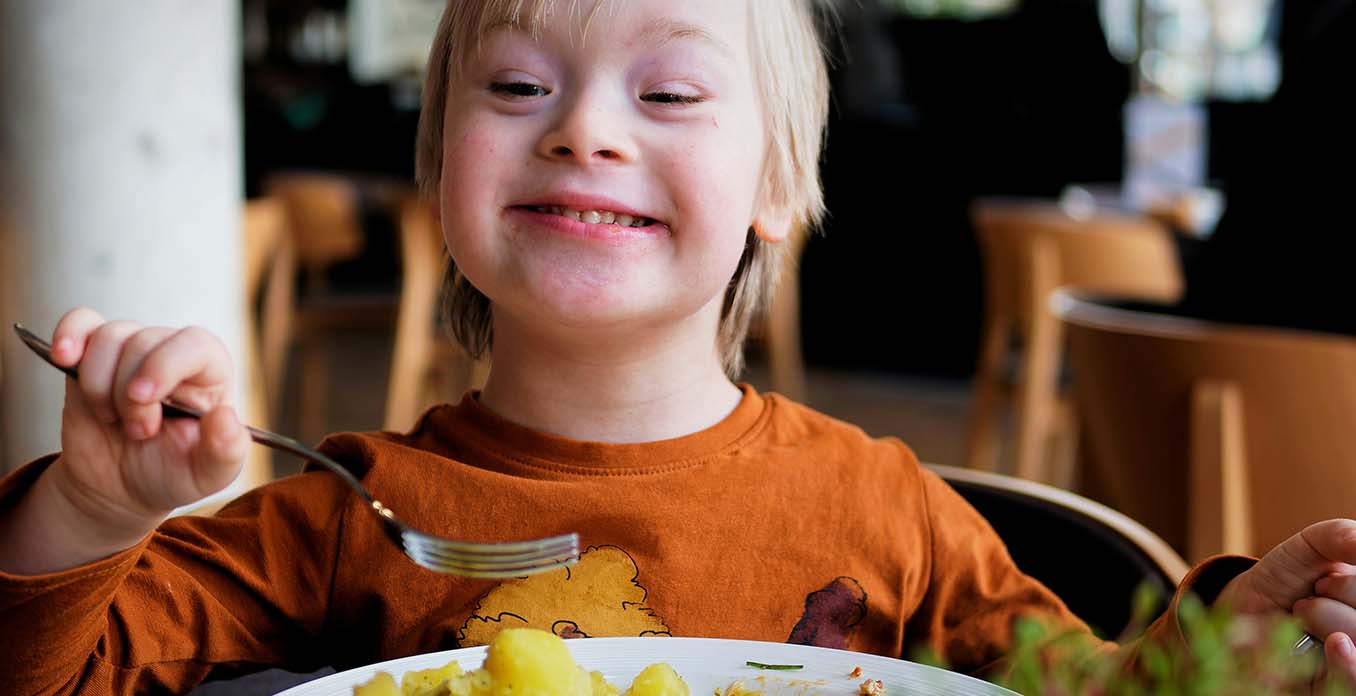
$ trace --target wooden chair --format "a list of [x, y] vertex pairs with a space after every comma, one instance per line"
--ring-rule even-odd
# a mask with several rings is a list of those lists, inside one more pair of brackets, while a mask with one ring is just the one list
[[767, 358], [771, 390], [804, 404], [808, 397], [806, 371], [803, 355], [800, 322], [800, 265], [808, 239], [806, 233], [789, 236], [783, 243], [787, 245], [776, 287], [762, 314], [753, 320], [749, 333], [749, 343], [763, 343]]
[[[1182, 296], [1182, 274], [1171, 232], [1159, 223], [1146, 217], [1100, 212], [1086, 218], [1072, 218], [1052, 203], [984, 198], [974, 204], [973, 217], [984, 265], [985, 307], [978, 362], [974, 382], [974, 402], [967, 441], [967, 465], [972, 468], [995, 469], [998, 461], [997, 425], [1001, 410], [1015, 410], [1014, 471], [1019, 477], [1067, 485], [1072, 462], [1074, 430], [1068, 426], [1070, 408], [1060, 400], [1059, 379], [1063, 348], [1060, 326], [1048, 309], [1049, 294], [1062, 285], [1137, 299], [1171, 301]], [[1018, 347], [1014, 396], [1006, 368], [1014, 338]]]
[[[0, 351], [0, 443], [3, 443], [6, 436], [5, 425], [8, 421], [5, 412], [5, 400], [3, 397], [3, 387], [5, 375], [3, 351]], [[9, 473], [9, 465], [3, 447], [0, 447], [0, 476]], [[5, 307], [4, 298], [0, 296], [0, 307]]]
[[287, 348], [290, 338], [294, 297], [294, 282], [297, 262], [291, 236], [288, 231], [286, 210], [278, 199], [260, 198], [246, 202], [243, 217], [244, 235], [243, 262], [249, 320], [246, 324], [247, 344], [257, 355], [256, 366], [263, 398], [261, 416], [273, 423], [279, 412], [285, 383]]
[[365, 237], [360, 221], [360, 198], [369, 186], [362, 180], [348, 175], [320, 172], [286, 172], [268, 176], [263, 185], [266, 195], [280, 202], [285, 209], [301, 293], [294, 300], [286, 338], [297, 343], [300, 368], [300, 389], [297, 403], [298, 431], [303, 441], [316, 441], [327, 431], [330, 336], [337, 329], [391, 326], [394, 306], [393, 298], [367, 295], [338, 295], [330, 289], [326, 273], [334, 264], [355, 258], [364, 251]]
[[1194, 561], [1216, 552], [1262, 553], [1309, 524], [1326, 518], [1356, 515], [1356, 338], [1293, 331], [1225, 325], [1110, 307], [1062, 291], [1055, 297], [1058, 313], [1069, 333], [1071, 365], [1084, 433], [1083, 491], [1146, 523]]
[[399, 224], [402, 267], [402, 280], [385, 413], [385, 429], [400, 431], [408, 430], [426, 409], [438, 403], [456, 401], [468, 388], [481, 388], [488, 373], [488, 358], [476, 362], [467, 356], [442, 328], [437, 315], [447, 261], [442, 232], [427, 202], [411, 193], [402, 205]]
[[1014, 477], [965, 468], [928, 465], [984, 516], [1003, 540], [1018, 567], [1050, 588], [1072, 611], [1105, 637], [1116, 639], [1131, 622], [1132, 599], [1138, 587], [1145, 582], [1160, 595], [1159, 610], [1165, 609], [1172, 594], [1189, 569], [1185, 561], [1163, 540], [1136, 521], [1104, 505], [1062, 489]]
[[[247, 381], [248, 410], [252, 422], [267, 429], [274, 429], [283, 389], [292, 299], [295, 259], [287, 227], [286, 212], [281, 202], [267, 197], [246, 202], [243, 213], [242, 264], [244, 271], [244, 304], [246, 311], [244, 335], [245, 353], [241, 373]], [[271, 450], [256, 447], [251, 449], [245, 484], [251, 487], [272, 480]]]

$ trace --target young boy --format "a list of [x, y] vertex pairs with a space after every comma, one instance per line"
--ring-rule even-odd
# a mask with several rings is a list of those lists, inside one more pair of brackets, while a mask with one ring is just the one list
[[[454, 538], [508, 541], [578, 531], [588, 551], [567, 571], [497, 582], [434, 574], [409, 562], [334, 474], [313, 469], [246, 494], [214, 517], [165, 519], [170, 510], [222, 489], [239, 470], [249, 442], [231, 407], [232, 372], [225, 349], [207, 333], [105, 321], [87, 308], [67, 313], [52, 334], [57, 360], [81, 371], [67, 386], [61, 453], [22, 468], [0, 486], [0, 693], [184, 692], [216, 671], [275, 665], [305, 672], [484, 642], [504, 627], [530, 625], [568, 636], [715, 636], [807, 643], [897, 656], [925, 644], [959, 670], [981, 670], [1006, 653], [1014, 616], [1033, 612], [1082, 628], [1050, 591], [1018, 572], [985, 522], [895, 439], [872, 440], [858, 429], [731, 381], [749, 317], [771, 284], [779, 242], [816, 222], [822, 206], [816, 171], [827, 99], [824, 69], [808, 0], [541, 0], [451, 0], [433, 48], [418, 153], [420, 183], [436, 202], [454, 267], [452, 310], [459, 337], [472, 352], [493, 347], [493, 368], [483, 391], [427, 413], [411, 433], [336, 434], [322, 446], [418, 529]], [[1218, 558], [1195, 569], [1183, 585], [1252, 613], [1293, 610], [1324, 644], [1330, 670], [1356, 675], [1350, 635], [1356, 623], [1356, 523], [1335, 520], [1308, 528], [1260, 561]], [[202, 421], [162, 420], [159, 403], [168, 397], [209, 412]], [[1176, 632], [1171, 612], [1149, 630], [1162, 638]]]

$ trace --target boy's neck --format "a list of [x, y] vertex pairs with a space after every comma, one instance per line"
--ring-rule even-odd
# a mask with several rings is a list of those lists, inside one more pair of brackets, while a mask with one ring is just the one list
[[496, 321], [492, 369], [480, 396], [481, 404], [508, 420], [533, 429], [578, 440], [618, 443], [649, 442], [685, 436], [713, 426], [734, 411], [742, 394], [725, 375], [711, 335], [704, 337], [679, 330], [679, 336], [648, 336], [622, 340], [612, 337], [607, 340], [549, 338], [503, 321]]

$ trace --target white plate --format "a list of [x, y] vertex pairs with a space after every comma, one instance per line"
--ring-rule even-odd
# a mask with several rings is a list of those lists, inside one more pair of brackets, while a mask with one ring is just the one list
[[[602, 672], [609, 681], [624, 690], [642, 668], [657, 661], [671, 664], [688, 685], [693, 696], [705, 696], [742, 678], [748, 688], [763, 689], [768, 694], [796, 694], [833, 696], [857, 694], [857, 685], [866, 678], [883, 680], [887, 694], [907, 694], [911, 696], [995, 696], [1015, 693], [975, 678], [909, 662], [853, 652], [790, 644], [720, 639], [651, 637], [574, 639], [566, 641], [576, 661], [587, 670]], [[369, 680], [379, 671], [391, 672], [398, 680], [405, 671], [434, 668], [455, 659], [466, 671], [480, 667], [485, 651], [484, 646], [406, 657], [344, 671], [286, 690], [278, 696], [351, 696], [353, 687]], [[745, 666], [745, 660], [771, 664], [801, 664], [805, 669], [794, 671], [765, 671]], [[847, 676], [858, 665], [863, 675], [854, 679]], [[766, 682], [754, 681], [762, 675]]]

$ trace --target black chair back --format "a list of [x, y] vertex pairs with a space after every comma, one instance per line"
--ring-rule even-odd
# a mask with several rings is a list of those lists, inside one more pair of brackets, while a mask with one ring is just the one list
[[1165, 610], [1176, 587], [1189, 567], [1164, 541], [1120, 513], [1068, 491], [1010, 477], [974, 470], [935, 466], [931, 467], [984, 516], [1003, 540], [1019, 569], [1046, 585], [1102, 637], [1115, 640], [1131, 624], [1134, 594], [1142, 583], [1157, 591], [1159, 599], [1151, 619]]

